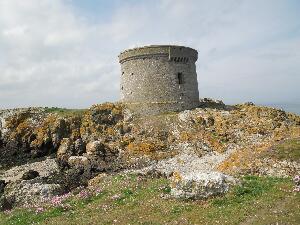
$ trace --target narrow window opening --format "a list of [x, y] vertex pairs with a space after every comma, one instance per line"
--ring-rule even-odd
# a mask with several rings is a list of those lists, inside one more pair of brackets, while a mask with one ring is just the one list
[[184, 80], [183, 79], [183, 74], [181, 73], [177, 73], [178, 84], [180, 85], [183, 84]]

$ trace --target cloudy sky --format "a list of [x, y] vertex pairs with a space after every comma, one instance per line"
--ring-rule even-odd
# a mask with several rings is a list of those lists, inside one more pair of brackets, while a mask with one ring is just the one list
[[193, 47], [199, 51], [197, 67], [200, 97], [210, 97], [220, 99], [227, 103], [235, 103], [249, 101], [257, 103], [300, 103], [300, 1], [296, 0], [155, 0], [148, 1], [128, 0], [0, 0], [0, 108], [32, 106], [56, 106], [74, 108], [81, 108], [106, 101], [117, 101], [119, 97], [119, 83], [120, 69], [117, 58], [118, 53], [126, 48], [154, 44], [175, 44]]

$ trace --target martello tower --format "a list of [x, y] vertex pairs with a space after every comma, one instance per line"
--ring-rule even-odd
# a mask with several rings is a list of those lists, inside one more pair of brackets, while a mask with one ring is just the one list
[[195, 108], [199, 105], [199, 99], [198, 86], [195, 61], [196, 63], [198, 56], [197, 51], [191, 48], [182, 46], [160, 45], [153, 45], [143, 47], [125, 50], [119, 56], [119, 61], [121, 65], [121, 100], [125, 105], [139, 114], [149, 115], [172, 111], [178, 111]]

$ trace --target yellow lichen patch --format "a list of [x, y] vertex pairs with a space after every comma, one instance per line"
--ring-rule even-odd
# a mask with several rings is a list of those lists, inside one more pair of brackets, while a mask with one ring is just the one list
[[253, 163], [252, 151], [251, 149], [242, 149], [237, 152], [233, 153], [230, 157], [219, 165], [218, 164], [217, 170], [221, 171], [222, 172], [230, 173], [234, 172], [235, 169], [243, 170], [251, 168], [251, 164]]
[[50, 114], [43, 122], [43, 123], [34, 130], [34, 134], [35, 134], [36, 138], [35, 140], [31, 142], [31, 147], [39, 147], [44, 143], [50, 140], [51, 131], [50, 130], [51, 128], [54, 124], [57, 118], [57, 115], [53, 114]]
[[91, 135], [96, 136], [102, 136], [104, 135], [113, 136], [117, 134], [117, 130], [120, 126], [119, 121], [123, 119], [123, 113], [122, 106], [119, 104], [107, 103], [103, 103], [105, 104], [94, 105], [86, 112], [82, 118], [81, 122], [80, 133], [81, 136], [87, 136]]
[[77, 140], [75, 139], [81, 138], [80, 128], [81, 126], [81, 118], [83, 117], [79, 116], [76, 116], [68, 118], [67, 119], [70, 131], [70, 138], [73, 140]]
[[29, 118], [31, 114], [28, 112], [22, 112], [7, 118], [6, 121], [6, 128], [9, 129], [15, 129], [19, 124], [23, 122], [28, 118]]
[[272, 143], [265, 143], [255, 146], [255, 145], [240, 149], [230, 155], [230, 157], [217, 166], [217, 170], [228, 173], [234, 173], [236, 169], [237, 170], [243, 171], [255, 171], [256, 168], [261, 164], [260, 160], [263, 153], [267, 151], [272, 145]]
[[33, 129], [29, 122], [25, 120], [25, 121], [22, 122], [18, 124], [16, 128], [14, 129], [13, 130], [10, 135], [10, 139], [15, 139], [20, 140], [24, 143], [28, 143], [29, 140], [30, 142], [30, 138], [32, 134], [32, 129]]
[[127, 149], [130, 153], [141, 154], [149, 155], [158, 151], [160, 151], [164, 149], [165, 147], [163, 144], [151, 142], [152, 141], [141, 141], [143, 142], [133, 143], [133, 142], [128, 144]]
[[116, 133], [116, 132], [113, 128], [109, 127], [106, 129], [106, 133], [109, 135], [115, 135]]
[[180, 133], [180, 140], [185, 142], [186, 141], [190, 141], [193, 137], [194, 136], [190, 133], [186, 131], [184, 131]]

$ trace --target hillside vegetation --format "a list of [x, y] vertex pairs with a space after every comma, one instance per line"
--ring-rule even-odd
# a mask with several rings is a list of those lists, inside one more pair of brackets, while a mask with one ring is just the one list
[[22, 225], [35, 223], [46, 224], [263, 224], [297, 224], [300, 220], [300, 193], [293, 193], [293, 182], [289, 179], [265, 177], [246, 176], [242, 180], [242, 185], [235, 188], [229, 193], [223, 197], [218, 197], [213, 199], [200, 201], [192, 201], [176, 200], [168, 198], [169, 189], [167, 179], [161, 178], [145, 178], [132, 175], [115, 175], [105, 179], [97, 184], [97, 188], [100, 188], [97, 193], [82, 195], [75, 195], [68, 198], [57, 205], [52, 205], [45, 207], [40, 206], [32, 209], [18, 209], [14, 211], [0, 214], [1, 224], [18, 224]]
[[259, 106], [250, 103], [228, 106], [219, 101], [205, 99], [197, 109], [141, 117], [132, 113], [122, 104], [107, 103], [95, 105], [88, 109], [83, 110], [52, 108], [32, 108], [4, 110], [0, 111], [0, 210], [0, 223], [6, 224], [191, 224], [297, 224], [300, 220], [299, 210], [300, 174], [300, 116], [277, 109]]

